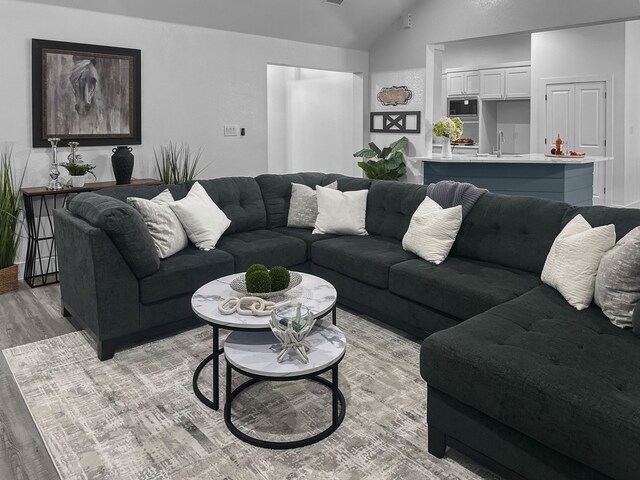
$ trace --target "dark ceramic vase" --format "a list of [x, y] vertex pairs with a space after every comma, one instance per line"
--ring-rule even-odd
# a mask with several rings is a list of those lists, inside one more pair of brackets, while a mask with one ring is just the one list
[[112, 149], [113, 154], [111, 158], [112, 162], [112, 166], [117, 185], [130, 184], [134, 163], [134, 155], [131, 153], [133, 148], [126, 146], [119, 146]]

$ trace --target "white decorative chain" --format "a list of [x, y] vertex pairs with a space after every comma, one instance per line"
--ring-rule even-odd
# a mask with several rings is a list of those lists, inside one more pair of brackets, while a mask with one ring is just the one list
[[278, 308], [289, 304], [291, 301], [286, 301], [278, 303], [270, 302], [258, 297], [232, 297], [227, 298], [218, 305], [218, 309], [221, 314], [228, 315], [236, 313], [243, 315], [263, 316], [270, 315], [272, 311]]

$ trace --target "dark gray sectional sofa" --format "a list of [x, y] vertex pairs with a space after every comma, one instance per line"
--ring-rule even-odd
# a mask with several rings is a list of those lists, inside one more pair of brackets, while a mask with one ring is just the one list
[[[429, 452], [443, 457], [447, 445], [463, 450], [507, 477], [538, 479], [640, 479], [640, 339], [629, 330], [614, 328], [596, 305], [579, 312], [565, 302], [559, 293], [541, 283], [540, 274], [553, 240], [570, 219], [580, 213], [594, 226], [615, 222], [618, 239], [640, 224], [640, 210], [580, 207], [533, 198], [484, 194], [465, 218], [449, 258], [439, 266], [431, 264], [402, 249], [401, 241], [413, 213], [426, 195], [426, 186], [360, 179], [331, 174], [305, 173], [199, 181], [233, 223], [213, 251], [205, 252], [190, 247], [163, 261], [151, 275], [137, 276], [113, 241], [120, 232], [109, 233], [67, 210], [56, 210], [55, 216], [63, 307], [96, 336], [99, 358], [108, 359], [119, 344], [196, 323], [190, 309], [190, 297], [197, 288], [215, 278], [243, 270], [257, 262], [310, 272], [331, 281], [339, 293], [339, 302], [425, 340], [421, 352], [421, 374], [428, 384]], [[369, 189], [366, 224], [369, 237], [312, 235], [310, 230], [286, 227], [292, 181], [312, 186], [325, 185], [337, 180], [340, 191]], [[128, 187], [100, 191], [105, 198], [125, 200], [127, 196], [153, 197], [167, 187]], [[176, 200], [185, 196], [191, 186], [169, 186]], [[122, 230], [132, 227], [126, 221], [114, 222]], [[125, 217], [132, 213], [119, 203]]]

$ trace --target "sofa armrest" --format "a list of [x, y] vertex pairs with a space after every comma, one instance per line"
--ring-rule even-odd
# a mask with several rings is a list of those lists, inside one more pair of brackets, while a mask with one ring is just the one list
[[139, 289], [137, 279], [118, 250], [104, 231], [91, 225], [65, 209], [55, 209], [54, 215], [57, 255], [59, 267], [60, 285], [63, 307], [92, 332], [99, 342], [114, 339], [138, 330], [139, 326]]
[[633, 318], [633, 331], [636, 335], [640, 336], [640, 301], [636, 306], [634, 311]]

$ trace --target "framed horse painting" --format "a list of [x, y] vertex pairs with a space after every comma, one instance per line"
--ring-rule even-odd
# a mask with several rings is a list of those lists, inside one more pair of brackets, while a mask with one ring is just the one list
[[50, 147], [47, 139], [54, 137], [60, 138], [59, 146], [66, 146], [69, 141], [76, 141], [85, 146], [125, 144], [141, 144], [141, 50], [34, 39], [32, 46], [33, 147]]

